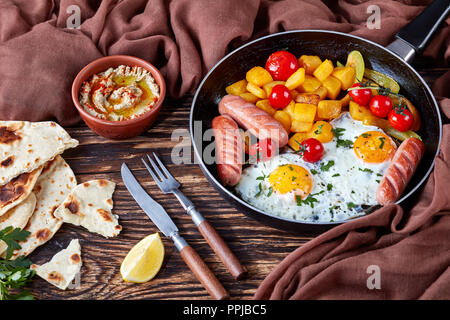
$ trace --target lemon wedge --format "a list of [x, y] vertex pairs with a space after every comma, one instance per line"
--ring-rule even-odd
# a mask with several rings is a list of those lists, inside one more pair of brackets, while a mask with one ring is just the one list
[[136, 244], [129, 252], [121, 264], [120, 272], [124, 281], [138, 283], [146, 282], [154, 278], [159, 271], [163, 262], [165, 253], [164, 246], [158, 233], [149, 235]]

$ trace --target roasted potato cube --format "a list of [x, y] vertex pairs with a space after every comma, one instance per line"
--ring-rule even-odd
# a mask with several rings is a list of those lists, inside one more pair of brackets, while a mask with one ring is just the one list
[[307, 75], [305, 75], [305, 79], [303, 83], [298, 87], [298, 90], [302, 92], [306, 92], [311, 93], [318, 89], [321, 85], [321, 82], [314, 77]]
[[312, 92], [313, 93], [319, 95], [320, 99], [321, 100], [325, 99], [327, 97], [327, 93], [328, 93], [326, 88], [324, 86], [320, 86], [320, 87]]
[[291, 131], [294, 132], [302, 132], [306, 133], [307, 132], [312, 128], [313, 124], [313, 122], [306, 122], [295, 120], [293, 120], [291, 126]]
[[333, 64], [330, 60], [326, 59], [325, 61], [321, 63], [319, 67], [315, 70], [313, 74], [319, 81], [323, 82], [326, 78], [330, 76], [334, 69]]
[[300, 145], [307, 137], [307, 133], [303, 132], [298, 132], [300, 133], [296, 133], [288, 140], [288, 144], [294, 151], [298, 151], [300, 149]]
[[285, 82], [283, 81], [272, 81], [268, 83], [264, 85], [263, 84], [263, 88], [266, 93], [267, 97], [269, 97], [273, 87], [276, 85], [280, 84], [285, 85]]
[[273, 108], [270, 104], [269, 100], [268, 99], [264, 99], [256, 102], [256, 106], [260, 109], [268, 113], [273, 116], [277, 110]]
[[349, 101], [349, 112], [353, 119], [357, 120], [362, 121], [365, 119], [372, 119], [377, 117], [372, 114], [372, 113], [369, 108], [365, 107], [366, 106], [361, 106], [353, 101]]
[[335, 67], [331, 75], [335, 78], [339, 80], [341, 83], [341, 88], [342, 90], [346, 90], [349, 88], [354, 84], [355, 80], [355, 71], [353, 67], [348, 66], [346, 67]]
[[291, 124], [291, 119], [290, 115], [286, 112], [282, 110], [277, 110], [273, 116], [278, 122], [280, 122], [285, 129], [288, 133], [290, 132]]
[[295, 103], [292, 99], [291, 102], [282, 110], [288, 113], [290, 116], [292, 121], [294, 119], [295, 115]]
[[300, 92], [294, 89], [289, 91], [291, 92], [291, 95], [293, 100], [297, 99], [296, 98], [300, 93]]
[[341, 88], [341, 82], [337, 79], [332, 76], [330, 76], [328, 77], [322, 81], [322, 85], [327, 89], [327, 96], [328, 98], [333, 100], [336, 99], [340, 92]]
[[244, 79], [239, 81], [238, 81], [226, 87], [225, 89], [228, 94], [230, 94], [238, 96], [243, 93], [247, 92], [247, 88], [246, 90], [247, 84], [248, 82]]
[[[386, 131], [389, 129], [390, 125], [389, 121], [386, 119], [380, 118], [372, 115], [369, 117], [363, 117], [363, 119], [362, 121], [364, 125], [376, 126], [384, 131]], [[364, 107], [363, 107], [361, 108], [366, 108]]]
[[272, 81], [273, 81], [272, 77], [268, 71], [262, 67], [258, 66], [256, 66], [249, 70], [246, 74], [246, 80], [251, 83], [255, 84], [256, 86], [260, 87]]
[[290, 90], [292, 90], [296, 88], [302, 84], [304, 82], [305, 78], [305, 69], [303, 68], [298, 68], [286, 81], [285, 86]]
[[341, 99], [340, 99], [342, 107], [347, 106], [348, 106], [350, 102], [350, 98], [349, 94], [347, 94]]
[[320, 66], [322, 62], [320, 58], [317, 56], [303, 55], [299, 58], [299, 62], [300, 66], [304, 68], [307, 75], [312, 75], [315, 70]]
[[297, 103], [295, 104], [294, 115], [294, 120], [296, 120], [302, 122], [313, 122], [316, 114], [317, 106], [312, 104]]
[[253, 94], [248, 92], [246, 92], [239, 95], [241, 97], [248, 102], [252, 103], [256, 103], [257, 102], [259, 98]]
[[266, 94], [264, 90], [257, 86], [253, 83], [249, 82], [246, 87], [247, 91], [251, 93], [258, 97], [258, 98], [263, 99], [267, 98]]
[[300, 93], [296, 96], [295, 101], [298, 103], [312, 104], [317, 106], [319, 101], [321, 100], [319, 95], [312, 93]]
[[338, 100], [323, 100], [321, 101], [320, 101], [317, 107], [317, 111], [319, 118], [324, 119], [332, 119], [336, 118], [340, 115], [342, 106], [341, 107], [341, 102]]
[[332, 131], [333, 127], [332, 126], [329, 122], [323, 121], [317, 121], [312, 127], [310, 131], [308, 131], [307, 136], [309, 138], [314, 138], [318, 140], [323, 143], [329, 142], [333, 139], [334, 135]]

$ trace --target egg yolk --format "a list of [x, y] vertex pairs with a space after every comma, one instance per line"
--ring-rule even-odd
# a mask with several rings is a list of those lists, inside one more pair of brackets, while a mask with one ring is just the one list
[[304, 198], [311, 192], [312, 188], [313, 180], [310, 174], [306, 169], [302, 167], [297, 165], [288, 164], [286, 165], [281, 165], [276, 169], [269, 175], [268, 180], [274, 191], [280, 194], [285, 194], [293, 191]]
[[369, 131], [362, 134], [358, 137], [354, 143], [354, 151], [357, 156], [365, 162], [370, 163], [380, 163], [384, 162], [392, 157], [395, 152], [396, 147], [390, 137], [383, 133], [378, 131]]

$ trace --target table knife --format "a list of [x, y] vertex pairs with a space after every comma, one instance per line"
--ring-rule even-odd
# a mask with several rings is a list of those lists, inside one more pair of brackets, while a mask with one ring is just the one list
[[214, 299], [221, 300], [230, 298], [227, 292], [219, 281], [193, 248], [186, 242], [184, 238], [180, 235], [177, 227], [162, 206], [149, 196], [136, 179], [127, 165], [123, 162], [121, 169], [121, 173], [124, 184], [132, 196], [141, 208], [165, 236], [171, 238], [184, 261], [209, 293]]

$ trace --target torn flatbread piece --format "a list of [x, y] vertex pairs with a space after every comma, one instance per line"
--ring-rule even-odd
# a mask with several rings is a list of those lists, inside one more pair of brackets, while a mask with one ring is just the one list
[[81, 247], [78, 239], [73, 239], [70, 243], [67, 248], [60, 251], [54, 255], [50, 261], [42, 265], [32, 264], [30, 268], [36, 271], [36, 274], [50, 283], [63, 290], [67, 289], [67, 288], [76, 276], [80, 272], [82, 264], [81, 255]]
[[[11, 209], [4, 215], [0, 216], [0, 231], [7, 227], [11, 226], [14, 228], [24, 228], [32, 215], [34, 211], [36, 204], [36, 198], [34, 193], [30, 193], [28, 197], [18, 205]], [[0, 240], [0, 256], [6, 251], [7, 247], [6, 243]]]
[[65, 130], [55, 122], [38, 122], [16, 121], [0, 121], [0, 185], [4, 185], [16, 177], [23, 173], [31, 172], [53, 159], [58, 155], [63, 153], [66, 149], [78, 146], [78, 141], [71, 138]]
[[118, 222], [118, 216], [111, 213], [113, 206], [112, 195], [115, 188], [115, 183], [111, 181], [101, 179], [99, 180], [93, 180], [77, 185], [60, 206], [54, 213], [55, 217], [62, 219], [65, 222], [84, 227], [91, 232], [97, 233], [106, 237], [110, 237], [117, 236], [122, 229]]
[[23, 201], [28, 198], [34, 187], [36, 182], [40, 175], [42, 170], [42, 166], [30, 173], [24, 173], [13, 179], [5, 185], [0, 186], [0, 217], [8, 212], [12, 208], [18, 205]]
[[25, 229], [31, 233], [27, 240], [19, 243], [22, 248], [14, 252], [13, 258], [22, 255], [26, 256], [35, 250], [39, 246], [47, 242], [59, 229], [64, 221], [54, 216], [54, 212], [72, 190], [77, 184], [75, 176], [73, 172], [69, 166], [61, 156], [58, 156], [45, 166], [33, 190], [37, 199], [36, 208]]

